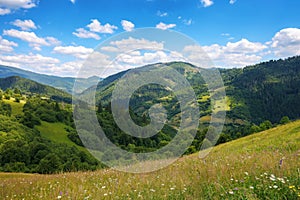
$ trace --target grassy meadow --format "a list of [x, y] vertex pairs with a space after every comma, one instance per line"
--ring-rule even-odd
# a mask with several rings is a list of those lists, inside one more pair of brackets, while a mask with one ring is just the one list
[[0, 199], [272, 199], [285, 200], [300, 199], [300, 120], [281, 126], [237, 140], [217, 146], [204, 158], [199, 158], [199, 153], [183, 157], [168, 167], [152, 173], [142, 174], [133, 174], [120, 172], [110, 169], [106, 169], [93, 172], [79, 172], [50, 175], [6, 173], [0, 173]]

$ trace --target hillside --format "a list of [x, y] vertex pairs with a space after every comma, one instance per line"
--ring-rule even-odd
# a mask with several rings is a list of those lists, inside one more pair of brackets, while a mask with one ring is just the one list
[[167, 168], [149, 174], [137, 174], [123, 173], [108, 169], [91, 172], [84, 172], [50, 175], [22, 174], [0, 174], [1, 184], [0, 198], [5, 199], [13, 198], [20, 199], [56, 199], [60, 198], [81, 199], [162, 199], [251, 199], [255, 200], [268, 199], [280, 200], [284, 199], [297, 200], [300, 196], [300, 176], [299, 172], [300, 160], [300, 120], [291, 123], [220, 145], [214, 148], [207, 157], [200, 159], [198, 153], [183, 157]]
[[[35, 73], [33, 72], [24, 70], [17, 68], [6, 66], [0, 65], [0, 78], [4, 78], [13, 76], [17, 76], [32, 80], [42, 84], [51, 86], [65, 91], [71, 94], [72, 93], [74, 84], [75, 78], [71, 77], [61, 77], [49, 75]], [[94, 85], [99, 81], [99, 77], [94, 76], [86, 79], [84, 78], [78, 78], [77, 80], [80, 84], [79, 92], [81, 89], [82, 91]]]
[[236, 117], [256, 123], [260, 123], [265, 120], [269, 120], [273, 123], [278, 122], [282, 116], [288, 116], [292, 119], [296, 119], [300, 118], [300, 70], [300, 56], [294, 57], [283, 60], [282, 59], [275, 61], [273, 60], [255, 65], [246, 67], [241, 70], [234, 70], [224, 71], [224, 76], [229, 75], [227, 74], [235, 75], [227, 84], [227, 94], [232, 100], [232, 110], [227, 114], [231, 117]]
[[66, 92], [63, 91], [50, 86], [44, 85], [34, 81], [16, 76], [13, 76], [5, 78], [0, 78], [0, 88], [4, 91], [8, 89], [12, 90], [17, 89], [21, 91], [26, 94], [36, 94], [58, 100], [59, 101], [63, 101], [71, 103], [71, 95]]

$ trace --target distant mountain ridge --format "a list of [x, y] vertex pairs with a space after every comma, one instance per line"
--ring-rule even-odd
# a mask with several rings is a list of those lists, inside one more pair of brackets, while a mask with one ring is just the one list
[[79, 87], [78, 89], [83, 91], [84, 90], [92, 86], [97, 84], [97, 82], [102, 79], [100, 77], [94, 76], [87, 78], [78, 78], [78, 79], [71, 77], [62, 77], [50, 75], [41, 74], [16, 68], [7, 66], [0, 65], [0, 78], [4, 78], [13, 76], [17, 76], [32, 80], [45, 85], [48, 85], [67, 92], [71, 94], [73, 90], [75, 79], [80, 82]]

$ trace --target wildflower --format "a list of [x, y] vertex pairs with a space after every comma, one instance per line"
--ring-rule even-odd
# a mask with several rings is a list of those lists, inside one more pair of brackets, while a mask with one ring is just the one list
[[237, 192], [238, 188], [237, 187], [232, 190], [236, 190]]
[[270, 179], [272, 181], [276, 181], [276, 179], [271, 176]]
[[276, 185], [274, 185], [273, 188], [276, 189], [279, 187]]
[[151, 192], [155, 192], [155, 190], [154, 189], [150, 189]]
[[291, 189], [295, 188], [295, 186], [293, 185], [288, 187]]
[[234, 179], [232, 178], [229, 180], [234, 181]]
[[229, 190], [229, 194], [233, 194], [235, 193], [231, 190], [230, 192]]
[[57, 198], [57, 199], [61, 199], [63, 197], [59, 195]]
[[283, 159], [281, 158], [279, 162], [279, 166], [281, 169], [281, 167], [283, 163]]
[[252, 186], [248, 187], [251, 189], [254, 189], [254, 187]]
[[244, 172], [244, 173], [247, 177], [249, 175], [248, 172]]
[[174, 190], [176, 188], [171, 187], [170, 190]]

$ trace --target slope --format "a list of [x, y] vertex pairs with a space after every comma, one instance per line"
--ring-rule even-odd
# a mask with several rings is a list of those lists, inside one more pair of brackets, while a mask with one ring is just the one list
[[300, 196], [300, 176], [299, 172], [300, 160], [300, 121], [296, 121], [285, 125], [281, 126], [215, 147], [207, 157], [200, 159], [198, 153], [189, 156], [185, 156], [181, 158], [173, 164], [166, 168], [152, 173], [144, 174], [133, 174], [118, 172], [110, 169], [100, 170], [96, 172], [85, 172], [49, 175], [0, 174], [0, 178], [2, 182], [2, 190], [0, 194], [4, 199], [15, 198], [20, 199], [24, 198], [35, 199], [41, 198], [46, 199], [68, 198], [75, 199], [113, 199], [117, 198], [122, 199], [216, 199], [272, 199], [277, 200], [286, 199], [297, 200]]

